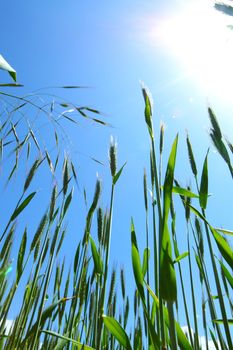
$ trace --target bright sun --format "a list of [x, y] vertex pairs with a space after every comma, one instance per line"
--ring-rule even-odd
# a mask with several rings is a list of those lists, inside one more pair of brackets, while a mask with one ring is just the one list
[[202, 0], [186, 6], [183, 11], [162, 20], [158, 22], [153, 36], [160, 44], [164, 45], [175, 55], [179, 58], [183, 64], [188, 75], [191, 75], [200, 85], [204, 89], [205, 93], [217, 96], [222, 99], [233, 102], [233, 31], [226, 27], [229, 22], [228, 17], [219, 13], [213, 7], [210, 1], [206, 1]]

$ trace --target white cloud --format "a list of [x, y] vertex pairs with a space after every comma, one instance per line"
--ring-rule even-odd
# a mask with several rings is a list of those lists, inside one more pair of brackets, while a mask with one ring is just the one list
[[[202, 350], [206, 350], [206, 340], [205, 336], [199, 336], [199, 342]], [[213, 341], [212, 340], [208, 340], [208, 346], [209, 350], [216, 350], [216, 348]], [[188, 326], [184, 326], [182, 327], [181, 327], [183, 331], [187, 336], [189, 338], [188, 334], [189, 334], [188, 330]], [[194, 332], [192, 328], [191, 331], [192, 335], [194, 335]]]

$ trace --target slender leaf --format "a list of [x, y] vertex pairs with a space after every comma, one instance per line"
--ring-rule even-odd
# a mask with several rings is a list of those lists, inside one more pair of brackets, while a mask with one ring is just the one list
[[31, 194], [27, 196], [27, 197], [14, 211], [10, 219], [12, 221], [26, 208], [33, 198], [35, 196], [36, 192], [32, 192]]
[[102, 317], [103, 317], [104, 324], [106, 327], [110, 332], [118, 341], [126, 350], [132, 350], [132, 349], [129, 338], [128, 337], [126, 333], [122, 327], [119, 323], [119, 322], [114, 319], [114, 318], [103, 315]]

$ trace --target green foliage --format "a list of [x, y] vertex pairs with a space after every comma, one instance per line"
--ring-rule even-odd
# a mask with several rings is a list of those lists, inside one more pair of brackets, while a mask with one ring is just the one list
[[[150, 182], [144, 169], [142, 198], [145, 208], [145, 241], [137, 242], [136, 229], [132, 218], [131, 225], [131, 256], [135, 286], [129, 286], [122, 267], [119, 281], [116, 267], [109, 273], [111, 258], [110, 244], [113, 218], [119, 214], [113, 212], [114, 196], [119, 181], [123, 181], [123, 171], [125, 164], [117, 170], [117, 145], [112, 141], [109, 149], [111, 192], [108, 205], [109, 209], [104, 210], [100, 207], [102, 182], [97, 178], [92, 201], [87, 212], [82, 236], [72, 243], [76, 246], [72, 269], [67, 269], [63, 240], [69, 235], [69, 217], [74, 198], [73, 193], [78, 181], [76, 168], [70, 156], [61, 156], [62, 141], [59, 127], [62, 117], [74, 123], [76, 116], [67, 116], [63, 109], [73, 107], [78, 116], [104, 124], [100, 119], [89, 117], [88, 113], [100, 114], [96, 110], [86, 107], [77, 108], [69, 103], [52, 101], [49, 105], [49, 111], [30, 98], [0, 93], [9, 99], [10, 113], [3, 112], [0, 134], [2, 155], [1, 164], [5, 166], [5, 149], [11, 156], [10, 170], [7, 176], [7, 187], [19, 176], [17, 170], [24, 165], [22, 159], [26, 159], [31, 164], [21, 184], [20, 195], [12, 205], [13, 209], [1, 233], [0, 276], [0, 349], [60, 350], [87, 349], [132, 350], [160, 350], [165, 349], [200, 350], [200, 325], [196, 315], [202, 312], [206, 342], [211, 338], [217, 349], [232, 349], [232, 338], [229, 328], [232, 324], [231, 310], [233, 305], [231, 300], [233, 259], [231, 244], [226, 238], [232, 236], [232, 230], [214, 228], [205, 214], [208, 204], [208, 180], [211, 175], [208, 171], [207, 154], [204, 160], [202, 170], [198, 171], [191, 142], [187, 135], [187, 157], [190, 163], [196, 189], [181, 187], [175, 176], [176, 155], [179, 151], [177, 135], [172, 145], [165, 172], [163, 177], [162, 160], [164, 149], [164, 127], [154, 129], [152, 100], [148, 91], [143, 86], [142, 91], [145, 104], [145, 120], [150, 138], [150, 153], [147, 158], [150, 168]], [[20, 116], [26, 106], [46, 115], [57, 122], [53, 140], [56, 154], [49, 153], [37, 130], [28, 125], [19, 132]], [[40, 205], [33, 178], [47, 172], [51, 187], [47, 205], [41, 218], [36, 218], [33, 230], [25, 214], [31, 205]], [[231, 159], [227, 147], [231, 149], [231, 143], [223, 138], [214, 112], [209, 108], [211, 126], [210, 137], [232, 175]], [[176, 208], [181, 204], [184, 208], [183, 222], [187, 232], [178, 232], [176, 225]], [[9, 330], [5, 327], [17, 299], [18, 311]], [[188, 337], [178, 321], [181, 315], [183, 303], [185, 320], [188, 327]], [[12, 270], [12, 244], [17, 250], [16, 267]], [[203, 298], [199, 303], [196, 299], [196, 287], [202, 291]], [[0, 67], [12, 73], [12, 67], [0, 62]], [[183, 267], [186, 263], [189, 275], [184, 277]], [[17, 294], [19, 285], [23, 293], [19, 299]], [[199, 281], [192, 276], [199, 271]], [[56, 115], [55, 105], [61, 109]], [[120, 294], [117, 288], [118, 279], [120, 284]], [[154, 135], [154, 130], [159, 130], [159, 135]], [[79, 88], [74, 86], [66, 86], [63, 88]], [[212, 263], [207, 265], [207, 256]], [[147, 196], [149, 188], [152, 197]], [[160, 162], [157, 167], [157, 155]], [[154, 140], [159, 140], [158, 146]]]

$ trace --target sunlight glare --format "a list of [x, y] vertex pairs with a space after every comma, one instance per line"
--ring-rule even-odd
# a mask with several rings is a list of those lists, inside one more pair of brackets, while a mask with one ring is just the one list
[[214, 9], [211, 2], [202, 0], [201, 2], [197, 1], [191, 5], [189, 5], [182, 11], [173, 16], [163, 19], [158, 22], [153, 36], [155, 40], [165, 47], [181, 61], [188, 76], [192, 76], [208, 96], [212, 95], [228, 101], [233, 101], [233, 31], [226, 27], [230, 22], [228, 17], [220, 13]]

